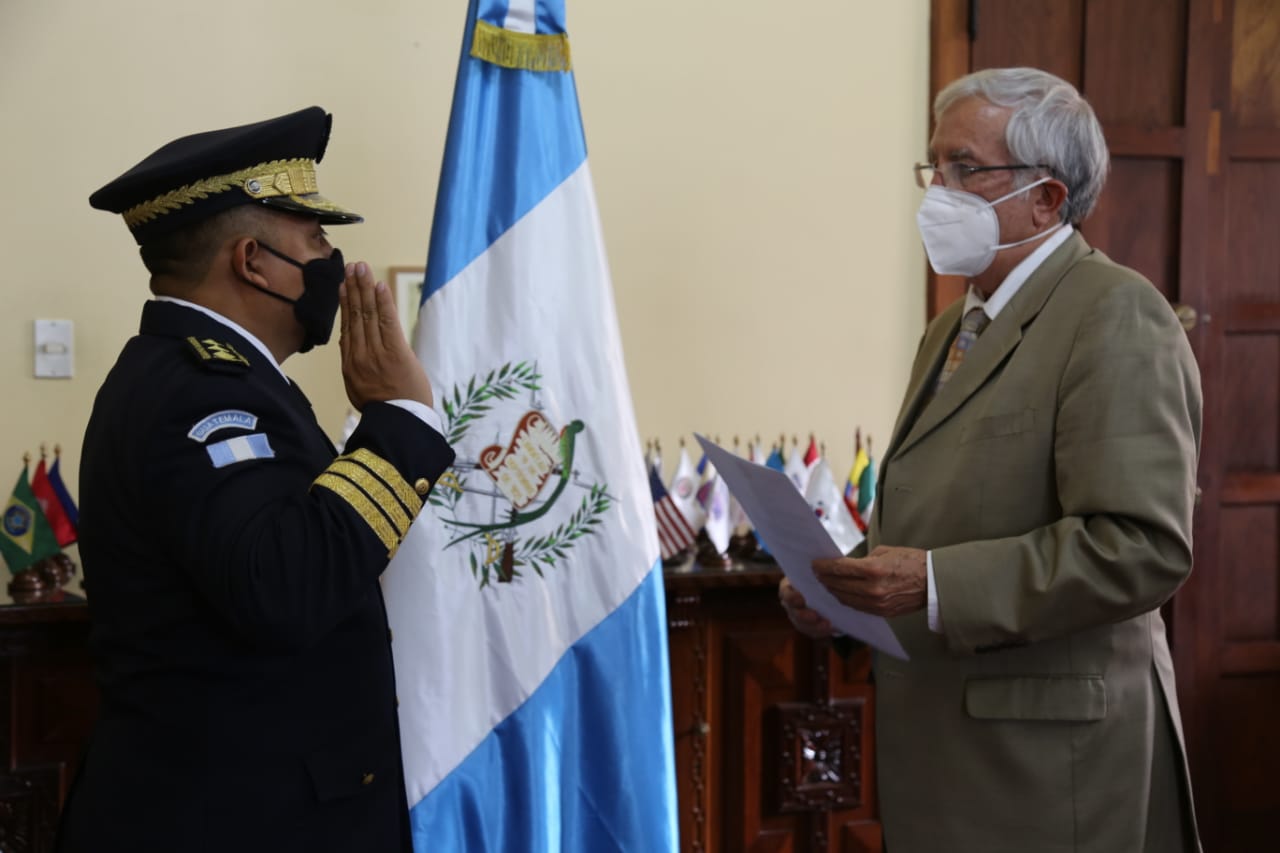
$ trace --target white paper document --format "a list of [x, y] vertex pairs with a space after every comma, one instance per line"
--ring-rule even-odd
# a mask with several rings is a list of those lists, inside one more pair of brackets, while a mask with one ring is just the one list
[[791, 480], [784, 473], [747, 461], [695, 433], [697, 440], [742, 507], [790, 582], [804, 597], [808, 605], [827, 619], [836, 630], [865, 642], [878, 650], [904, 660], [909, 659], [907, 654], [885, 618], [859, 611], [841, 604], [818, 580], [812, 570], [812, 561], [844, 556]]

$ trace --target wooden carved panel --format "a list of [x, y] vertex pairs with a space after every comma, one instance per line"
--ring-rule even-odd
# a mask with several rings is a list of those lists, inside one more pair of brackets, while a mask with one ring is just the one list
[[[767, 807], [767, 799], [763, 794], [768, 765], [764, 734], [768, 710], [778, 703], [798, 698], [797, 676], [804, 673], [796, 658], [801, 638], [785, 620], [766, 620], [767, 614], [762, 605], [760, 612], [752, 618], [727, 623], [721, 638], [723, 690], [723, 726], [726, 743], [735, 745], [738, 749], [726, 750], [722, 770], [724, 803], [741, 803], [747, 806], [737, 819], [724, 821], [723, 828], [726, 849], [772, 850], [778, 833], [788, 836], [803, 830], [796, 822]], [[775, 593], [767, 603], [770, 612], [778, 607]]]
[[808, 811], [825, 811], [856, 808], [862, 805], [861, 746], [863, 731], [863, 701], [845, 700], [827, 704], [781, 703], [773, 707], [772, 743], [767, 743], [765, 749], [776, 753], [777, 763], [771, 792], [775, 810], [781, 812]]
[[694, 590], [668, 595], [669, 650], [671, 659], [672, 705], [678, 798], [677, 807], [682, 849], [694, 853], [707, 851], [707, 749], [710, 732], [706, 690], [708, 674], [706, 651], [706, 621], [703, 617], [701, 596]]
[[[811, 641], [793, 630], [777, 602], [778, 570], [756, 569], [667, 576], [668, 608], [681, 851], [787, 851], [791, 853], [827, 853], [835, 850], [879, 853], [881, 836], [875, 800], [872, 727], [874, 714], [868, 655], [863, 650], [844, 660], [833, 653], [828, 642]], [[783, 766], [797, 767], [792, 783], [781, 782]]]

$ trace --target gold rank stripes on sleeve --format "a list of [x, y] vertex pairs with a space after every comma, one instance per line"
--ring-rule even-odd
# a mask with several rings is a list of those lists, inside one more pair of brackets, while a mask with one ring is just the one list
[[340, 456], [313, 482], [313, 487], [319, 486], [332, 491], [349, 504], [374, 532], [393, 555], [422, 507], [423, 501], [411, 486], [388, 461], [366, 449], [361, 449]]

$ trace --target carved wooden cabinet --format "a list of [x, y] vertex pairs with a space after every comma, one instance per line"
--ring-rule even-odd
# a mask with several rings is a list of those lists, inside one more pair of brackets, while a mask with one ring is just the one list
[[56, 600], [18, 605], [6, 597], [0, 599], [0, 680], [4, 691], [0, 699], [0, 803], [0, 851], [7, 853], [41, 853], [52, 850], [58, 813], [74, 775], [97, 710], [97, 692], [93, 682], [87, 646], [89, 627], [87, 605], [82, 599], [62, 592]]
[[[778, 570], [758, 568], [666, 575], [681, 849], [685, 851], [835, 851], [879, 853], [882, 844], [874, 787], [873, 696], [868, 655], [864, 649], [843, 660], [826, 642], [812, 642], [792, 629], [777, 601]], [[98, 708], [87, 649], [89, 620], [84, 600], [69, 596], [60, 601], [23, 605], [0, 599], [0, 724], [0, 852], [42, 853], [51, 849], [57, 817]]]
[[881, 853], [881, 836], [874, 786], [874, 708], [869, 655], [863, 648], [843, 660], [826, 641], [811, 641], [792, 629], [776, 598], [780, 572], [769, 567], [667, 574], [666, 579], [681, 848], [685, 851], [835, 851]]

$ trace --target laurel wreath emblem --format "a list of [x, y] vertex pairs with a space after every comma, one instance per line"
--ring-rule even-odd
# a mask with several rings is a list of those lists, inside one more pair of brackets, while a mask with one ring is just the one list
[[[508, 582], [531, 570], [539, 576], [565, 558], [576, 543], [596, 530], [613, 503], [604, 484], [593, 484], [569, 519], [544, 535], [520, 540], [513, 535], [519, 524], [476, 525], [459, 518], [459, 505], [468, 490], [468, 479], [476, 470], [455, 465], [438, 482], [429, 499], [445, 525], [470, 532], [453, 540], [445, 548], [464, 544], [468, 547], [471, 572], [482, 590], [496, 580]], [[488, 372], [484, 377], [474, 376], [464, 385], [458, 384], [445, 396], [442, 407], [445, 415], [444, 432], [450, 444], [455, 446], [465, 438], [469, 430], [486, 416], [498, 402], [514, 400], [522, 393], [540, 391], [542, 377], [533, 363], [522, 361], [505, 364]], [[572, 457], [561, 462], [571, 469]], [[571, 470], [561, 470], [562, 477], [569, 477]], [[518, 518], [513, 507], [512, 518]]]

